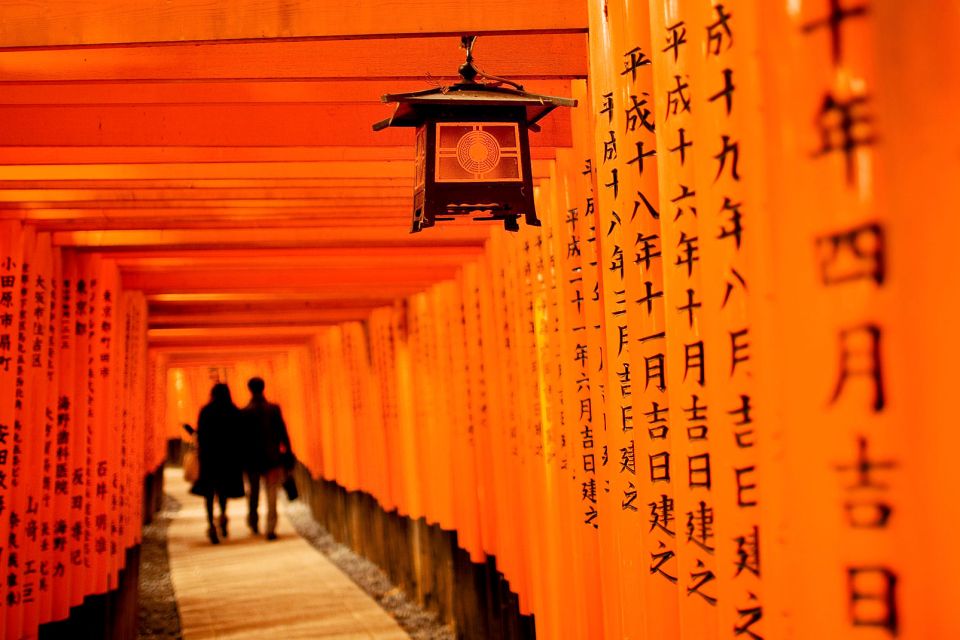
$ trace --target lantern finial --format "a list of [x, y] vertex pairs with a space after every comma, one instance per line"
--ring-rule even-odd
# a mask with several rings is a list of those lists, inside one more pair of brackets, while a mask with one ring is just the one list
[[461, 36], [461, 48], [465, 49], [467, 53], [465, 62], [459, 68], [459, 73], [464, 82], [469, 83], [473, 83], [479, 72], [473, 64], [472, 50], [477, 38], [477, 35]]

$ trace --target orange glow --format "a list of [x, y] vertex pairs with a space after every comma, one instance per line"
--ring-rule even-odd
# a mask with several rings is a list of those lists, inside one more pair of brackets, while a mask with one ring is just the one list
[[[140, 542], [141, 483], [163, 463], [169, 439], [182, 438], [216, 381], [229, 382], [236, 403], [245, 404], [247, 378], [264, 377], [267, 397], [282, 404], [297, 456], [311, 474], [372, 497], [384, 509], [452, 531], [473, 562], [494, 561], [541, 638], [892, 640], [960, 637], [954, 577], [960, 569], [954, 534], [960, 515], [950, 496], [959, 437], [953, 408], [958, 272], [953, 259], [960, 207], [956, 114], [960, 112], [960, 9], [950, 3], [798, 0], [602, 0], [340, 3], [160, 0], [51, 1], [0, 6], [0, 536], [0, 637], [35, 637], [39, 625], [67, 617], [86, 597], [114, 590], [129, 549]], [[378, 96], [443, 84], [464, 58], [453, 34], [480, 33], [475, 55], [486, 71], [522, 80], [527, 90], [577, 98], [581, 106], [550, 116], [530, 138], [539, 226], [508, 234], [497, 224], [457, 221], [409, 235], [418, 141], [410, 131], [370, 132], [389, 111]], [[437, 177], [454, 182], [517, 174], [515, 136], [495, 123], [464, 123], [439, 134]], [[26, 568], [38, 562], [59, 568], [42, 590]]]

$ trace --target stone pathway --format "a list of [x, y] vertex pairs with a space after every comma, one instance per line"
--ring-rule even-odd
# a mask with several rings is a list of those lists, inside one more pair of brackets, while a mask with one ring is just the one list
[[[296, 533], [281, 510], [277, 541], [267, 543], [262, 536], [251, 536], [245, 524], [245, 505], [242, 499], [229, 503], [230, 537], [216, 545], [211, 545], [206, 536], [206, 521], [202, 499], [189, 494], [180, 469], [172, 469], [165, 475], [166, 491], [182, 505], [168, 528], [168, 544], [171, 575], [181, 617], [182, 632], [184, 640], [225, 639], [231, 640], [272, 638], [321, 640], [334, 639], [398, 640], [409, 637], [394, 620], [352, 581]], [[261, 506], [261, 520], [265, 515], [265, 507]]]

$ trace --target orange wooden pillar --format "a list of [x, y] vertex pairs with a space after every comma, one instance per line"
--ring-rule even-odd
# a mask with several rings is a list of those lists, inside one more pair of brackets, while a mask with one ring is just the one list
[[453, 456], [454, 418], [451, 414], [450, 395], [453, 391], [449, 359], [449, 330], [453, 318], [447, 287], [442, 285], [433, 287], [425, 293], [424, 304], [418, 323], [422, 340], [422, 357], [428, 374], [419, 378], [426, 388], [422, 393], [424, 398], [423, 409], [430, 414], [427, 422], [430, 426], [427, 446], [432, 489], [435, 499], [428, 522], [436, 522], [444, 529], [450, 530], [454, 528], [455, 481], [453, 477]]
[[682, 533], [678, 532], [676, 576], [679, 590], [680, 637], [703, 639], [718, 638], [716, 538], [713, 520], [717, 517], [713, 477], [718, 462], [714, 446], [717, 435], [708, 425], [708, 381], [706, 364], [718, 348], [707, 341], [702, 325], [713, 320], [703, 307], [704, 292], [701, 239], [706, 231], [694, 197], [700, 180], [690, 149], [694, 135], [691, 88], [693, 57], [702, 53], [692, 45], [699, 39], [689, 26], [691, 2], [663, 3], [651, 1], [652, 60], [659, 180], [659, 202], [664, 282], [663, 297], [666, 339], [665, 363], [669, 405], [668, 426], [673, 433], [672, 468], [662, 466], [655, 477], [662, 478], [668, 473], [675, 479], [674, 488], [676, 517], [686, 525]]
[[[2, 457], [3, 516], [5, 545], [4, 622], [7, 636], [34, 637], [42, 624], [63, 618], [95, 588], [102, 592], [116, 587], [116, 577], [125, 557], [123, 553], [138, 537], [135, 530], [124, 527], [132, 512], [127, 490], [131, 483], [122, 465], [129, 428], [122, 419], [131, 399], [111, 365], [123, 359], [131, 347], [121, 339], [114, 320], [127, 312], [115, 310], [111, 302], [118, 280], [112, 264], [104, 271], [90, 259], [81, 260], [52, 246], [50, 234], [24, 230], [17, 224], [5, 223], [3, 237], [4, 271], [0, 285], [0, 327], [8, 328], [12, 337], [0, 333], [0, 371], [12, 381], [0, 400], [2, 439], [10, 445]], [[107, 472], [100, 484], [91, 484], [94, 446], [102, 453], [98, 469]], [[129, 333], [142, 342], [146, 328], [142, 316]], [[95, 511], [90, 496], [99, 496], [104, 507]], [[103, 298], [94, 297], [99, 282], [104, 283]], [[93, 544], [98, 531], [101, 544]], [[83, 403], [73, 402], [81, 394]]]
[[101, 460], [106, 475], [101, 476], [98, 468], [97, 495], [103, 494], [103, 520], [97, 523], [98, 540], [102, 540], [106, 565], [105, 572], [105, 588], [110, 591], [117, 589], [119, 572], [124, 567], [125, 555], [120, 536], [122, 510], [120, 505], [121, 493], [120, 481], [122, 473], [120, 444], [121, 440], [122, 416], [121, 409], [125, 398], [117, 397], [119, 373], [122, 369], [121, 356], [123, 351], [121, 327], [123, 315], [119, 270], [113, 261], [104, 261], [102, 302], [98, 319], [99, 340], [97, 372], [101, 397]]
[[709, 349], [705, 374], [710, 383], [706, 397], [713, 485], [712, 499], [718, 633], [722, 637], [782, 635], [783, 629], [765, 613], [765, 585], [760, 544], [768, 536], [775, 539], [779, 526], [776, 468], [772, 463], [772, 428], [771, 399], [757, 388], [760, 369], [754, 357], [758, 306], [765, 304], [758, 273], [769, 269], [769, 263], [756, 262], [752, 256], [761, 256], [767, 240], [761, 232], [772, 211], [765, 204], [765, 177], [763, 137], [755, 115], [763, 110], [756, 53], [759, 24], [755, 10], [710, 3], [691, 3], [686, 14], [687, 46], [691, 106], [691, 128], [686, 131], [694, 145], [686, 151], [694, 166], [699, 245], [701, 257], [700, 328]]
[[563, 520], [561, 525], [562, 541], [568, 560], [560, 566], [564, 584], [579, 585], [563, 591], [563, 638], [585, 637], [588, 632], [588, 612], [597, 629], [600, 624], [599, 609], [595, 606], [599, 599], [599, 576], [593, 565], [597, 556], [597, 540], [593, 528], [587, 529], [584, 523], [581, 488], [578, 479], [582, 473], [582, 447], [577, 445], [581, 430], [591, 422], [591, 414], [584, 410], [584, 401], [590, 398], [587, 359], [579, 357], [587, 348], [585, 344], [586, 333], [585, 302], [590, 293], [585, 287], [583, 272], [583, 255], [589, 256], [591, 245], [584, 234], [588, 226], [581, 221], [584, 204], [575, 185], [582, 176], [574, 174], [581, 166], [574, 150], [560, 150], [557, 159], [557, 194], [553, 219], [554, 233], [560, 249], [557, 275], [561, 282], [561, 307], [560, 364], [563, 412], [558, 453], [561, 480], [558, 485], [560, 509]]
[[[0, 513], [0, 539], [8, 540], [10, 518], [15, 499], [13, 479], [13, 454], [16, 414], [17, 350], [18, 346], [17, 323], [21, 303], [20, 286], [23, 255], [23, 230], [20, 222], [0, 222], [0, 481], [0, 493], [3, 509]], [[4, 579], [0, 581], [0, 595], [3, 599], [0, 616], [0, 624], [6, 624], [15, 609], [11, 602], [8, 580], [10, 573], [9, 546], [5, 545], [0, 561]]]
[[87, 364], [89, 357], [89, 322], [88, 257], [75, 254], [68, 254], [70, 267], [75, 275], [72, 292], [72, 307], [74, 338], [74, 374], [71, 380], [71, 387], [64, 390], [70, 392], [73, 398], [71, 450], [69, 473], [69, 509], [67, 519], [70, 560], [68, 573], [70, 581], [70, 606], [80, 605], [88, 592], [86, 583], [88, 571], [87, 558], [88, 543], [84, 538], [85, 525], [84, 520], [85, 505], [87, 498], [87, 467], [90, 443], [88, 428], [89, 416], [86, 388]]
[[529, 511], [532, 490], [526, 478], [529, 453], [527, 433], [529, 429], [530, 405], [528, 401], [529, 388], [525, 384], [528, 377], [528, 368], [521, 368], [529, 352], [525, 353], [520, 332], [527, 329], [527, 323], [521, 328], [523, 302], [519, 281], [522, 277], [522, 268], [517, 253], [519, 239], [493, 236], [487, 245], [490, 252], [495, 296], [493, 302], [494, 335], [500, 335], [499, 340], [490, 342], [498, 351], [501, 372], [499, 393], [500, 403], [500, 455], [507, 483], [504, 488], [504, 522], [510, 522], [510, 530], [500, 529], [500, 555], [504, 560], [502, 571], [510, 582], [511, 589], [518, 594], [521, 612], [530, 613], [530, 551], [531, 537]]
[[113, 316], [116, 275], [102, 259], [94, 258], [89, 280], [90, 302], [90, 320], [88, 328], [91, 338], [86, 370], [86, 390], [88, 402], [89, 431], [91, 444], [87, 472], [89, 494], [85, 522], [90, 542], [90, 562], [92, 569], [90, 593], [103, 594], [112, 588], [111, 518], [110, 503], [112, 472], [110, 433], [113, 413], [110, 401], [110, 378], [112, 367]]
[[518, 347], [520, 382], [520, 400], [524, 410], [521, 435], [525, 466], [522, 480], [528, 488], [524, 510], [529, 540], [527, 571], [529, 583], [529, 610], [521, 609], [521, 613], [540, 613], [548, 634], [553, 633], [555, 628], [547, 611], [547, 565], [554, 548], [555, 521], [549, 506], [547, 476], [549, 469], [548, 437], [551, 430], [549, 384], [546, 378], [551, 364], [545, 279], [549, 278], [547, 262], [543, 249], [549, 229], [525, 227], [518, 234], [513, 244], [516, 266], [519, 317], [514, 324]]
[[467, 547], [474, 562], [484, 562], [486, 554], [493, 554], [495, 545], [493, 533], [496, 520], [494, 482], [488, 406], [487, 372], [485, 368], [483, 334], [480, 327], [481, 308], [479, 270], [476, 264], [471, 263], [464, 266], [460, 276], [463, 311], [464, 363], [467, 373], [467, 398], [469, 414], [469, 447], [473, 455], [473, 463], [467, 462], [473, 470], [474, 484], [473, 492], [477, 510], [476, 537], [473, 546]]
[[395, 380], [396, 360], [393, 333], [393, 308], [376, 309], [371, 315], [370, 325], [376, 347], [372, 350], [373, 364], [380, 388], [384, 437], [387, 493], [383, 505], [386, 510], [400, 509], [404, 503], [403, 492], [403, 474], [402, 447], [400, 439], [399, 426], [398, 396]]
[[911, 4], [870, 2], [870, 21], [876, 35], [871, 44], [879, 77], [869, 95], [876, 112], [877, 152], [883, 155], [876, 165], [875, 210], [884, 217], [890, 269], [888, 282], [898, 294], [898, 302], [886, 311], [886, 372], [890, 377], [890, 406], [902, 408], [897, 415], [902, 448], [890, 451], [902, 458], [895, 484], [903, 483], [904, 499], [896, 504], [895, 517], [902, 522], [895, 556], [899, 559], [920, 540], [928, 562], [905, 561], [898, 594], [900, 633], [903, 638], [952, 637], [960, 636], [960, 614], [954, 604], [956, 596], [953, 578], [960, 569], [960, 555], [953, 533], [960, 522], [960, 506], [943, 492], [952, 482], [955, 456], [960, 440], [953, 418], [954, 370], [960, 354], [960, 340], [955, 330], [958, 271], [953, 255], [958, 221], [951, 213], [960, 209], [960, 184], [954, 179], [960, 166], [956, 142], [956, 114], [960, 105], [960, 87], [951, 80], [960, 74], [960, 7], [954, 3]]
[[338, 482], [349, 490], [359, 489], [359, 472], [357, 464], [357, 427], [353, 407], [357, 373], [354, 368], [347, 347], [349, 340], [346, 327], [340, 326], [330, 332], [332, 347], [333, 365], [338, 370], [343, 372], [349, 393], [334, 393], [333, 398], [335, 414], [337, 421], [335, 455]]
[[141, 461], [144, 444], [145, 426], [145, 409], [147, 397], [146, 381], [147, 365], [146, 353], [147, 307], [145, 298], [141, 292], [122, 292], [122, 321], [117, 329], [121, 337], [119, 359], [122, 365], [118, 384], [123, 402], [119, 417], [120, 435], [118, 439], [118, 456], [121, 462], [120, 483], [118, 499], [121, 515], [118, 525], [118, 544], [123, 552], [141, 542], [141, 532], [144, 472]]
[[18, 542], [20, 557], [20, 590], [23, 615], [21, 632], [29, 636], [34, 634], [41, 623], [49, 589], [44, 575], [46, 562], [44, 544], [49, 544], [47, 519], [49, 507], [44, 504], [44, 483], [49, 481], [46, 453], [47, 431], [52, 432], [52, 420], [48, 422], [53, 363], [48, 361], [48, 340], [50, 313], [50, 298], [53, 294], [54, 264], [49, 233], [37, 234], [30, 261], [29, 281], [22, 283], [26, 295], [20, 321], [26, 333], [25, 349], [22, 353], [25, 382], [22, 403], [20, 445], [22, 498]]
[[498, 567], [517, 589], [519, 561], [516, 540], [526, 533], [521, 529], [512, 529], [518, 520], [517, 513], [518, 495], [513, 489], [516, 484], [516, 454], [510, 431], [515, 428], [516, 421], [513, 397], [514, 382], [510, 372], [510, 328], [506, 323], [506, 295], [504, 259], [492, 243], [488, 242], [481, 277], [483, 281], [481, 327], [483, 334], [485, 370], [503, 373], [488, 379], [491, 401], [489, 405], [491, 446], [496, 482], [496, 542], [495, 551]]
[[[958, 95], [932, 74], [957, 68], [952, 49], [932, 60], [931, 35], [949, 38], [956, 33], [956, 17], [927, 7], [892, 7], [879, 2], [763, 5], [761, 48], [763, 96], [773, 117], [766, 123], [768, 187], [778, 214], [771, 228], [771, 252], [784, 268], [777, 271], [774, 289], [791, 293], [778, 298], [767, 342], [775, 346], [767, 361], [776, 366], [782, 392], [784, 499], [791, 507], [780, 549], [788, 563], [773, 567], [777, 574], [791, 577], [790, 592], [778, 591], [775, 607], [789, 614], [790, 628], [796, 636], [936, 637], [956, 629], [956, 617], [931, 602], [940, 587], [929, 571], [943, 571], [957, 557], [951, 548], [934, 547], [944, 525], [924, 520], [923, 498], [936, 484], [917, 453], [938, 442], [939, 404], [931, 395], [915, 395], [924, 382], [915, 372], [932, 372], [945, 362], [928, 350], [931, 362], [921, 364], [916, 350], [929, 342], [915, 330], [922, 311], [931, 309], [933, 322], [921, 333], [939, 336], [935, 319], [943, 290], [925, 283], [953, 281], [940, 274], [930, 281], [929, 266], [941, 261], [921, 239], [933, 229], [949, 237], [949, 226], [909, 211], [930, 212], [957, 201], [955, 188], [938, 185], [928, 191], [922, 187], [956, 162], [937, 140]], [[932, 563], [918, 563], [902, 551], [921, 537], [928, 526]], [[907, 113], [932, 147], [901, 131]], [[935, 91], [940, 103], [918, 98]], [[922, 417], [913, 408], [930, 407]]]
[[873, 52], [878, 70], [877, 84], [870, 94], [877, 117], [876, 212], [884, 214], [889, 251], [889, 284], [897, 293], [898, 301], [886, 314], [890, 385], [890, 405], [902, 407], [897, 424], [902, 431], [899, 452], [906, 452], [895, 483], [903, 488], [896, 515], [902, 527], [895, 557], [899, 557], [919, 539], [930, 562], [905, 562], [902, 567], [899, 618], [903, 638], [960, 636], [960, 614], [954, 604], [956, 590], [946, 587], [960, 568], [960, 557], [953, 532], [960, 519], [960, 507], [941, 490], [951, 486], [959, 437], [953, 420], [954, 369], [960, 354], [960, 341], [955, 330], [958, 265], [953, 256], [958, 220], [949, 213], [960, 209], [960, 186], [954, 178], [960, 165], [956, 150], [956, 115], [960, 102], [960, 88], [953, 80], [960, 71], [960, 7], [953, 3], [917, 5], [870, 2], [870, 20], [875, 32]]
[[[328, 480], [336, 480], [335, 433], [333, 398], [329, 375], [321, 375], [317, 391], [317, 400], [319, 408], [319, 426], [324, 445], [321, 450], [321, 475]], [[323, 372], [327, 372], [334, 366], [329, 347], [329, 330], [314, 339], [316, 358], [316, 366]]]
[[82, 272], [85, 278], [85, 315], [86, 351], [81, 356], [80, 374], [77, 380], [81, 388], [82, 406], [86, 413], [85, 429], [86, 455], [83, 465], [83, 496], [79, 532], [82, 537], [82, 560], [85, 571], [83, 582], [83, 595], [104, 594], [108, 589], [108, 547], [106, 535], [109, 531], [107, 515], [107, 479], [109, 471], [106, 456], [106, 439], [104, 431], [106, 420], [105, 390], [100, 365], [105, 334], [102, 325], [105, 303], [104, 295], [110, 288], [101, 258], [95, 255], [83, 261]]
[[397, 311], [392, 329], [395, 337], [396, 381], [398, 393], [398, 424], [403, 483], [401, 490], [403, 496], [402, 513], [416, 519], [424, 515], [424, 504], [419, 468], [421, 453], [417, 441], [415, 412], [414, 377], [413, 358], [408, 340], [409, 328], [408, 314], [405, 307]]
[[165, 457], [167, 396], [167, 355], [158, 353], [154, 350], [147, 350], [147, 378], [146, 429], [142, 463], [144, 473], [153, 472]]
[[[591, 121], [587, 109], [579, 107], [573, 114], [573, 161], [567, 169], [566, 191], [567, 195], [565, 222], [568, 226], [568, 261], [566, 271], [570, 294], [566, 297], [570, 332], [564, 351], [564, 362], [573, 375], [567, 382], [567, 393], [575, 408], [570, 417], [572, 427], [570, 463], [573, 497], [577, 504], [575, 520], [571, 524], [574, 530], [573, 541], [582, 559], [577, 568], [578, 597], [588, 638], [604, 638], [603, 592], [601, 582], [599, 519], [603, 517], [595, 487], [603, 485], [603, 380], [604, 370], [602, 314], [598, 274], [600, 258], [596, 241], [597, 226]], [[576, 82], [571, 84], [573, 96], [582, 104], [588, 104], [586, 82]]]
[[566, 401], [566, 386], [563, 376], [564, 342], [565, 273], [560, 262], [567, 246], [562, 239], [566, 209], [559, 170], [555, 161], [551, 167], [549, 181], [542, 181], [537, 196], [537, 209], [544, 223], [541, 237], [539, 257], [542, 266], [537, 275], [538, 287], [537, 322], [538, 374], [541, 402], [541, 437], [543, 486], [541, 495], [546, 526], [541, 528], [540, 534], [544, 551], [541, 559], [542, 603], [536, 614], [537, 631], [558, 637], [566, 637], [578, 627], [575, 603], [575, 590], [563, 588], [570, 578], [566, 567], [572, 562], [572, 542], [569, 534], [573, 524], [569, 504], [570, 497], [568, 427], [567, 418], [570, 403]]
[[437, 452], [435, 433], [437, 428], [432, 410], [433, 399], [436, 391], [432, 383], [434, 373], [428, 358], [432, 328], [428, 323], [428, 300], [424, 292], [410, 298], [406, 319], [408, 333], [409, 359], [411, 369], [409, 405], [412, 418], [408, 433], [412, 441], [412, 445], [418, 452], [416, 459], [417, 464], [411, 477], [418, 488], [421, 510], [417, 515], [425, 517], [428, 523], [437, 523], [439, 500], [438, 494], [434, 489], [435, 482], [441, 481], [438, 471], [432, 465]]
[[370, 492], [386, 510], [390, 508], [389, 485], [390, 467], [387, 432], [390, 423], [385, 414], [385, 394], [381, 384], [380, 369], [377, 365], [380, 359], [381, 344], [379, 327], [371, 321], [365, 325], [366, 343], [366, 388], [360, 402], [365, 410], [365, 449], [368, 453], [363, 464], [372, 467], [373, 477], [370, 481]]
[[484, 549], [487, 554], [497, 557], [498, 564], [503, 562], [504, 539], [508, 536], [509, 520], [506, 502], [510, 484], [506, 475], [506, 462], [504, 458], [502, 403], [501, 386], [503, 382], [501, 376], [489, 373], [502, 370], [498, 349], [503, 337], [499, 332], [493, 316], [493, 308], [495, 297], [493, 270], [489, 256], [485, 254], [477, 266], [477, 295], [479, 351], [483, 369], [486, 374], [484, 378], [485, 409], [482, 413], [481, 446], [481, 457], [489, 466], [489, 477], [491, 481], [487, 488], [485, 499], [487, 519], [484, 529]]
[[604, 483], [600, 488], [606, 523], [601, 525], [601, 550], [605, 636], [611, 638], [639, 638], [643, 624], [642, 615], [625, 615], [623, 601], [643, 603], [640, 571], [642, 546], [628, 541], [641, 539], [640, 519], [636, 517], [636, 447], [634, 437], [634, 408], [632, 352], [635, 346], [630, 309], [641, 296], [640, 284], [634, 276], [629, 247], [635, 233], [632, 216], [627, 212], [630, 192], [623, 189], [629, 149], [624, 145], [626, 105], [620, 95], [619, 35], [616, 31], [617, 16], [605, 2], [589, 2], [590, 32], [590, 99], [588, 108], [592, 123], [593, 165], [596, 175], [595, 205], [597, 214], [596, 241], [599, 259], [599, 291], [603, 306], [604, 343]]
[[79, 438], [74, 426], [76, 414], [74, 390], [74, 379], [77, 369], [75, 314], [74, 296], [77, 273], [75, 259], [71, 253], [61, 251], [61, 272], [58, 284], [57, 333], [57, 351], [59, 358], [57, 387], [56, 424], [54, 431], [55, 444], [53, 462], [53, 494], [52, 507], [54, 516], [50, 524], [52, 535], [50, 559], [50, 588], [54, 596], [52, 614], [54, 620], [62, 619], [69, 615], [71, 603], [71, 577], [75, 571], [71, 565], [71, 550], [75, 547], [71, 544], [69, 517], [71, 506], [70, 496], [72, 467], [79, 456], [78, 450]]
[[630, 325], [633, 405], [632, 410], [637, 482], [635, 501], [641, 526], [642, 556], [636, 571], [640, 574], [644, 613], [637, 615], [630, 628], [636, 630], [638, 622], [650, 637], [673, 637], [679, 634], [678, 608], [679, 604], [677, 552], [683, 519], [678, 512], [673, 487], [681, 481], [679, 460], [673, 456], [673, 440], [683, 434], [668, 421], [670, 403], [666, 386], [666, 336], [664, 286], [663, 234], [658, 179], [659, 148], [656, 135], [655, 92], [651, 57], [656, 46], [651, 34], [650, 2], [639, 0], [614, 1], [607, 12], [617, 69], [613, 94], [620, 136], [617, 148], [622, 160], [620, 188], [625, 197], [621, 206], [623, 219], [629, 230], [626, 266], [631, 294], [626, 311]]
[[22, 238], [20, 278], [17, 282], [18, 312], [14, 319], [16, 330], [13, 428], [10, 437], [12, 446], [9, 454], [11, 463], [6, 566], [7, 580], [7, 601], [6, 633], [15, 637], [30, 633], [29, 623], [32, 613], [27, 612], [35, 603], [32, 585], [25, 603], [24, 584], [30, 579], [25, 575], [28, 568], [35, 566], [34, 547], [29, 541], [26, 522], [30, 511], [35, 508], [34, 477], [26, 466], [34, 458], [33, 441], [38, 435], [33, 433], [32, 401], [37, 394], [36, 381], [29, 358], [33, 335], [32, 312], [35, 308], [32, 296], [39, 262], [37, 252], [38, 239], [32, 229], [26, 228]]
[[48, 278], [44, 284], [45, 294], [44, 306], [38, 296], [35, 300], [38, 306], [37, 313], [43, 315], [37, 319], [44, 324], [41, 352], [45, 398], [43, 402], [41, 418], [39, 424], [43, 435], [39, 455], [42, 472], [40, 480], [38, 524], [38, 568], [39, 577], [38, 582], [39, 599], [37, 615], [38, 625], [52, 621], [55, 595], [51, 588], [53, 566], [51, 561], [55, 510], [53, 487], [54, 476], [56, 415], [59, 391], [58, 320], [61, 273], [62, 265], [60, 251], [52, 247], [48, 268]]
[[349, 376], [349, 384], [344, 395], [348, 401], [344, 403], [344, 410], [351, 426], [348, 441], [348, 448], [341, 447], [341, 451], [344, 468], [350, 474], [343, 479], [350, 484], [350, 488], [370, 491], [376, 484], [377, 447], [379, 446], [378, 425], [371, 424], [368, 410], [376, 406], [377, 398], [369, 398], [368, 358], [366, 332], [359, 323], [349, 323], [343, 326], [342, 341], [342, 357]]
[[306, 368], [305, 372], [304, 391], [306, 393], [309, 410], [308, 414], [310, 439], [308, 450], [300, 453], [304, 463], [310, 471], [311, 477], [318, 478], [322, 476], [322, 459], [324, 444], [322, 426], [322, 412], [320, 404], [320, 374], [317, 356], [318, 348], [316, 343], [317, 334], [308, 341], [306, 348]]
[[476, 563], [484, 559], [481, 547], [479, 500], [477, 491], [478, 475], [476, 465], [475, 413], [471, 399], [473, 377], [471, 370], [475, 364], [468, 355], [470, 347], [467, 336], [467, 301], [461, 272], [455, 281], [449, 284], [447, 294], [451, 318], [448, 339], [450, 345], [446, 348], [440, 343], [440, 352], [447, 354], [451, 385], [447, 399], [451, 425], [451, 471], [453, 487], [453, 519], [460, 546], [468, 551]]

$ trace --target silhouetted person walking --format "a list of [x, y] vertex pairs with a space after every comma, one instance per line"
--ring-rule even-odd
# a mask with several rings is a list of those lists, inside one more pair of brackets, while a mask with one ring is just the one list
[[233, 403], [227, 384], [218, 383], [211, 389], [211, 401], [200, 410], [197, 426], [197, 442], [199, 465], [199, 477], [190, 491], [205, 498], [208, 521], [208, 536], [213, 545], [219, 542], [218, 532], [214, 522], [214, 497], [220, 503], [219, 535], [227, 538], [227, 524], [226, 505], [229, 498], [244, 497], [243, 475], [243, 465], [238, 447], [241, 440], [242, 417], [239, 409]]
[[262, 477], [265, 486], [267, 502], [266, 540], [276, 540], [277, 512], [277, 493], [286, 475], [285, 464], [292, 451], [286, 426], [279, 406], [266, 400], [264, 396], [265, 383], [260, 377], [254, 377], [249, 380], [247, 385], [252, 397], [250, 402], [243, 410], [247, 430], [248, 456], [248, 477], [250, 484], [248, 523], [253, 531], [257, 533], [258, 523], [259, 479]]

